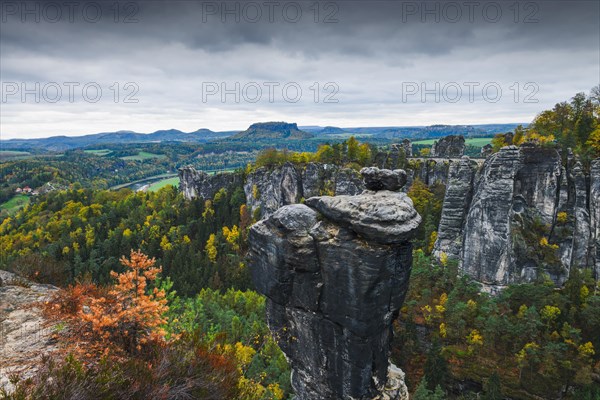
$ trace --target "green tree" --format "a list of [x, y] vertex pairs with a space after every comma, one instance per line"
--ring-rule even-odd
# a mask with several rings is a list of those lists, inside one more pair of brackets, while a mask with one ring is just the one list
[[351, 136], [347, 141], [347, 157], [348, 161], [353, 162], [358, 161], [359, 149], [360, 144], [359, 143], [357, 139], [353, 136]]
[[427, 355], [424, 368], [425, 377], [428, 383], [428, 388], [433, 389], [439, 386], [443, 388], [446, 384], [449, 375], [448, 370], [447, 362], [441, 354], [441, 346], [438, 340], [434, 340], [432, 346]]
[[412, 400], [445, 400], [445, 394], [440, 386], [436, 386], [434, 391], [428, 389], [429, 385], [425, 376], [420, 382], [415, 391], [412, 397]]
[[505, 135], [503, 134], [498, 134], [494, 136], [494, 137], [491, 141], [493, 152], [497, 152], [498, 151], [503, 147], [507, 146], [508, 144], [505, 139]]
[[485, 389], [485, 393], [482, 400], [502, 400], [501, 386], [500, 377], [495, 371], [488, 379]]

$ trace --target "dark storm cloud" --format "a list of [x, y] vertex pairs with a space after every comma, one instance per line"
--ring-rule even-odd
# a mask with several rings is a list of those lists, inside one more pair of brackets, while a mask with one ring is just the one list
[[[498, 1], [416, 2], [394, 1], [275, 2], [121, 1], [116, 15], [113, 1], [72, 2], [74, 10], [57, 0], [63, 16], [56, 22], [51, 21], [56, 16], [48, 2], [3, 1], [0, 45], [2, 82], [98, 82], [105, 90], [112, 83], [136, 82], [139, 87], [139, 104], [72, 102], [47, 104], [15, 101], [3, 103], [2, 135], [38, 135], [41, 115], [47, 132], [71, 134], [108, 129], [151, 130], [161, 128], [241, 128], [258, 119], [282, 118], [303, 123], [354, 125], [365, 123], [377, 125], [458, 122], [527, 121], [538, 111], [599, 83], [600, 5], [595, 1]], [[303, 100], [297, 103], [283, 101], [250, 103], [233, 101], [202, 103], [200, 93], [204, 82], [225, 82], [231, 85], [259, 81], [296, 82], [304, 88]], [[482, 82], [495, 82], [504, 89], [503, 101], [496, 104], [466, 101], [455, 104], [415, 96], [404, 102], [400, 93], [406, 82], [424, 83], [429, 89], [439, 82]], [[315, 102], [308, 87], [313, 83], [335, 82], [339, 87], [338, 104]], [[538, 103], [509, 100], [508, 90], [517, 81], [522, 92], [527, 81], [538, 85]], [[22, 10], [39, 10], [29, 14], [23, 15]]]

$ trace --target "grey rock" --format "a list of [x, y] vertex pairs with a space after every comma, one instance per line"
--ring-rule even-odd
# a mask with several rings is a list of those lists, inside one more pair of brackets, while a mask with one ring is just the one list
[[332, 165], [325, 165], [313, 163], [308, 163], [302, 173], [302, 193], [305, 198], [321, 195], [322, 186], [321, 183], [326, 181], [331, 182], [335, 182], [335, 175], [337, 168]]
[[592, 162], [590, 174], [590, 224], [592, 246], [591, 249], [592, 260], [594, 261], [595, 275], [596, 279], [600, 279], [600, 159], [597, 159]]
[[448, 173], [450, 165], [453, 161], [449, 160], [422, 159], [412, 163], [412, 174], [408, 174], [408, 186], [411, 185], [415, 178], [419, 178], [424, 183], [429, 186], [436, 184], [447, 184]]
[[327, 194], [343, 194], [354, 195], [362, 192], [365, 188], [359, 173], [354, 170], [329, 164], [309, 163], [304, 166], [287, 163], [282, 166], [270, 169], [266, 168], [260, 168], [248, 175], [244, 187], [246, 202], [252, 212], [259, 210], [261, 218], [265, 218], [273, 214], [276, 210], [285, 205], [299, 203], [304, 198]]
[[581, 268], [591, 265], [591, 260], [588, 259], [591, 234], [590, 219], [590, 213], [587, 204], [587, 188], [586, 179], [581, 164], [578, 160], [571, 169], [571, 178], [573, 183], [574, 195], [573, 213], [575, 218], [575, 222], [573, 236], [573, 246], [571, 262], [571, 266]]
[[443, 204], [437, 239], [434, 246], [434, 255], [439, 257], [442, 252], [455, 259], [459, 258], [463, 243], [463, 230], [467, 214], [473, 193], [475, 176], [478, 168], [478, 164], [467, 157], [463, 157], [460, 161], [451, 163], [449, 169], [448, 182]]
[[217, 192], [222, 188], [226, 189], [241, 184], [242, 180], [242, 176], [237, 173], [220, 173], [213, 175], [209, 175], [203, 171], [199, 171], [191, 167], [184, 167], [179, 169], [178, 173], [180, 180], [179, 188], [186, 199], [190, 200], [196, 198], [212, 199]]
[[440, 158], [459, 158], [464, 155], [465, 147], [465, 141], [464, 136], [460, 135], [451, 135], [444, 137], [439, 140], [434, 142], [433, 147], [432, 145], [430, 156]]
[[515, 192], [523, 196], [525, 201], [528, 206], [536, 209], [540, 213], [544, 223], [551, 224], [556, 213], [556, 195], [560, 187], [561, 161], [559, 153], [553, 149], [545, 149], [534, 146], [523, 145], [519, 148], [523, 164], [519, 170], [515, 180]]
[[492, 154], [493, 154], [493, 147], [491, 144], [487, 144], [482, 147], [480, 152], [481, 156], [485, 158]]
[[400, 143], [391, 144], [389, 150], [380, 150], [376, 152], [373, 162], [373, 166], [392, 170], [397, 169], [404, 169], [407, 165], [407, 160], [413, 156], [412, 148], [412, 144], [409, 139], [405, 139]]
[[[534, 281], [543, 272], [549, 275], [558, 286], [564, 285], [571, 268], [593, 268], [597, 259], [598, 160], [592, 162], [592, 169], [589, 177], [584, 173], [581, 163], [570, 153], [567, 164], [563, 167], [560, 155], [555, 149], [538, 147], [529, 143], [519, 147], [509, 146], [488, 157], [479, 175], [475, 175], [472, 200], [468, 201], [469, 175], [465, 169], [461, 179], [455, 181], [454, 176], [462, 175], [452, 166], [435, 251], [438, 256], [443, 251], [454, 257], [458, 253], [463, 271], [484, 284], [492, 291], [509, 284]], [[541, 248], [540, 240], [545, 235], [551, 247], [555, 245], [559, 249]], [[558, 213], [566, 213], [568, 217], [566, 222], [558, 220]], [[461, 230], [461, 207], [467, 210]], [[462, 192], [466, 203], [461, 204]]]
[[[250, 266], [256, 289], [267, 296], [267, 317], [269, 326], [292, 367], [292, 383], [297, 400], [330, 399], [408, 399], [408, 392], [403, 382], [403, 373], [389, 364], [389, 347], [392, 334], [391, 324], [396, 317], [406, 294], [412, 261], [411, 239], [420, 218], [404, 194], [386, 191], [368, 192], [358, 196], [314, 197], [301, 204], [284, 206], [265, 219], [255, 224], [250, 231]], [[384, 238], [391, 232], [395, 240]], [[371, 228], [364, 234], [367, 222]], [[355, 216], [363, 222], [352, 221]], [[319, 215], [322, 209], [328, 214]]]
[[404, 152], [404, 156], [408, 158], [409, 158], [413, 156], [412, 148], [412, 144], [410, 140], [408, 139], [404, 139], [399, 146], [402, 151]]
[[260, 168], [252, 173], [248, 176], [244, 185], [244, 189], [246, 196], [246, 203], [253, 212], [258, 208], [261, 213], [261, 217], [265, 217], [270, 215], [284, 205], [293, 204], [299, 202], [302, 194], [301, 176], [293, 164], [287, 163], [282, 166], [274, 169]]
[[491, 156], [486, 161], [467, 215], [465, 226], [465, 232], [462, 259], [462, 270], [475, 279], [485, 284], [506, 284], [510, 279], [508, 268], [513, 264], [511, 248], [510, 225], [514, 194], [514, 181], [522, 165], [522, 156], [518, 148], [514, 146], [508, 146]]
[[361, 168], [360, 174], [362, 175], [367, 189], [375, 191], [384, 190], [396, 191], [401, 189], [406, 184], [407, 178], [406, 171], [398, 169], [396, 170], [380, 169], [376, 167], [369, 167], [367, 168]]
[[[362, 177], [356, 170], [347, 168], [341, 168], [336, 171], [335, 178], [335, 188], [334, 195], [356, 195], [361, 193], [365, 188]], [[304, 196], [306, 199], [313, 196]]]
[[388, 244], [402, 242], [413, 236], [415, 230], [421, 222], [421, 217], [415, 210], [411, 199], [406, 194], [384, 190], [375, 192], [367, 192], [356, 196], [314, 197], [306, 200], [306, 204], [315, 209], [332, 221], [342, 226], [350, 228], [354, 232], [367, 239], [375, 242]]
[[9, 272], [0, 270], [0, 280], [4, 283], [0, 290], [0, 393], [6, 391], [9, 399], [16, 388], [12, 379], [12, 375], [18, 375], [23, 379], [34, 379], [42, 367], [40, 362], [44, 356], [52, 356], [58, 354], [60, 348], [52, 339], [51, 321], [45, 317], [42, 305], [57, 293], [58, 288], [51, 285], [35, 283]]

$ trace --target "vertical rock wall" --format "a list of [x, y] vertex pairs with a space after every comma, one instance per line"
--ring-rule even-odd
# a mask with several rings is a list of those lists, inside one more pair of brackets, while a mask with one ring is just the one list
[[390, 365], [388, 360], [393, 321], [396, 317], [406, 294], [412, 261], [412, 248], [409, 242], [421, 220], [407, 195], [386, 189], [397, 188], [406, 181], [405, 176], [396, 179], [394, 174], [404, 174], [399, 171], [387, 171], [381, 181], [376, 178], [380, 170], [370, 169], [369, 186], [383, 189], [378, 191], [366, 191], [357, 196], [315, 197], [306, 200], [306, 205], [300, 204], [284, 206], [253, 226], [250, 232], [250, 266], [256, 289], [267, 297], [267, 315], [270, 328], [293, 368], [292, 383], [298, 400], [329, 399], [409, 399], [400, 370]]
[[465, 147], [465, 140], [464, 136], [460, 135], [450, 135], [442, 138], [434, 142], [430, 152], [431, 157], [442, 158], [459, 158], [464, 155]]
[[328, 164], [309, 163], [304, 166], [287, 163], [282, 166], [270, 169], [262, 167], [249, 174], [244, 185], [244, 189], [248, 206], [254, 213], [258, 210], [262, 218], [269, 216], [282, 206], [291, 204], [298, 203], [304, 198], [325, 194], [337, 195], [341, 194], [352, 195], [360, 193], [364, 188], [360, 176], [357, 171]]
[[179, 188], [186, 199], [199, 198], [212, 199], [217, 192], [222, 188], [226, 189], [242, 183], [242, 175], [235, 173], [221, 173], [213, 175], [209, 175], [203, 171], [199, 171], [191, 167], [184, 167], [179, 169], [178, 173], [180, 179]]
[[476, 167], [465, 159], [450, 164], [447, 189], [434, 253], [438, 256], [443, 252], [453, 258], [459, 259], [463, 271], [493, 291], [508, 284], [535, 280], [543, 273], [550, 275], [557, 285], [564, 284], [572, 268], [594, 268], [598, 277], [598, 209], [600, 161], [594, 160], [589, 177], [583, 170], [581, 163], [570, 155], [566, 168], [562, 166], [561, 156], [556, 149], [525, 144], [520, 147], [508, 146], [487, 158], [480, 172], [475, 172]]
[[465, 272], [480, 282], [493, 284], [500, 282], [506, 282], [510, 274], [509, 268], [513, 265], [513, 260], [511, 248], [510, 225], [515, 188], [514, 182], [518, 171], [522, 164], [522, 159], [518, 149], [514, 145], [503, 149], [494, 156], [487, 159], [477, 185], [473, 199], [466, 217], [464, 242], [462, 256], [462, 267]]
[[444, 199], [443, 210], [438, 230], [438, 234], [434, 249], [434, 255], [439, 257], [442, 252], [453, 258], [459, 258], [463, 245], [463, 238], [466, 215], [469, 209], [473, 193], [474, 180], [478, 169], [478, 164], [467, 157], [463, 157], [459, 162], [450, 163], [447, 181], [447, 187]]
[[591, 252], [594, 263], [595, 273], [596, 279], [600, 278], [600, 159], [596, 159], [592, 163], [590, 175], [590, 220], [591, 224], [590, 228], [591, 232]]

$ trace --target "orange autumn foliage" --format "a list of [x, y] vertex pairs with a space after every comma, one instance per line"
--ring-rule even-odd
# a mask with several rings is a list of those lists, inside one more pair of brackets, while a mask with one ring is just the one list
[[66, 323], [67, 328], [55, 334], [66, 346], [66, 350], [89, 360], [109, 353], [116, 357], [138, 354], [144, 344], [152, 344], [161, 346], [165, 344], [165, 331], [160, 327], [167, 322], [163, 316], [168, 309], [165, 290], [148, 290], [148, 285], [153, 282], [161, 271], [161, 267], [154, 267], [155, 261], [138, 251], [132, 251], [129, 258], [122, 257], [121, 262], [126, 268], [126, 272], [120, 273], [111, 272], [111, 276], [117, 281], [114, 285], [107, 287], [99, 287], [91, 283], [79, 283], [60, 291], [44, 306], [45, 316], [51, 322], [61, 324]]
[[88, 310], [80, 310], [79, 317], [90, 325], [93, 333], [103, 340], [109, 341], [121, 346], [127, 353], [134, 353], [140, 350], [140, 346], [150, 341], [163, 341], [166, 333], [160, 326], [167, 322], [163, 315], [168, 309], [165, 291], [155, 288], [148, 293], [148, 283], [156, 280], [157, 276], [161, 271], [161, 267], [154, 267], [155, 261], [139, 251], [131, 251], [129, 259], [122, 257], [120, 261], [128, 269], [121, 274], [111, 271], [111, 275], [117, 282], [106, 296], [90, 299]]

